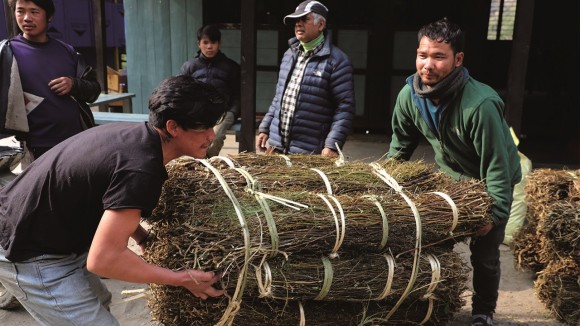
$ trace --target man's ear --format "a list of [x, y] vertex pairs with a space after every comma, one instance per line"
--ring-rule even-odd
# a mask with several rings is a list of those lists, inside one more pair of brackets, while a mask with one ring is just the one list
[[325, 29], [326, 25], [326, 21], [324, 19], [320, 19], [319, 26], [319, 32], [321, 32]]
[[175, 120], [171, 120], [171, 119], [166, 122], [165, 128], [167, 132], [171, 137], [175, 137], [177, 135], [179, 126]]
[[455, 56], [455, 67], [458, 67], [462, 65], [464, 57], [464, 52], [458, 52]]

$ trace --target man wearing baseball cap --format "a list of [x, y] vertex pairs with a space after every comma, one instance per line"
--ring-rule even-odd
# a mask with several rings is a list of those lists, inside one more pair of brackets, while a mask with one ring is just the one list
[[259, 127], [259, 134], [257, 140], [257, 151], [265, 151], [289, 154], [320, 154], [333, 157], [338, 156], [338, 150], [344, 146], [347, 136], [351, 132], [355, 109], [353, 77], [353, 67], [347, 55], [331, 43], [330, 36], [326, 35], [326, 20], [328, 16], [328, 8], [319, 1], [308, 0], [299, 4], [294, 12], [284, 17], [284, 24], [294, 26], [295, 37], [289, 40], [289, 48], [285, 53], [281, 62], [275, 97]]

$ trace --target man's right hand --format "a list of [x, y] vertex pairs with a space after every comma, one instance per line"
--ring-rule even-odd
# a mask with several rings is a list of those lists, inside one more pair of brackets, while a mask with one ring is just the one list
[[256, 143], [256, 150], [259, 152], [266, 152], [268, 146], [267, 144], [269, 137], [267, 133], [260, 133], [257, 138]]

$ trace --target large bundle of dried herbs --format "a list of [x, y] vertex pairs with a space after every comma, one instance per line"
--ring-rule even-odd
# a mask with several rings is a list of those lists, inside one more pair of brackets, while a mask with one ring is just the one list
[[[304, 321], [308, 325], [383, 325], [418, 324], [425, 320], [434, 325], [444, 324], [464, 303], [460, 296], [466, 288], [468, 269], [457, 253], [449, 252], [437, 255], [429, 254], [422, 255], [420, 271], [416, 275], [415, 284], [401, 305], [397, 306], [398, 300], [404, 293], [406, 285], [410, 280], [412, 260], [408, 257], [391, 261], [391, 265], [382, 270], [380, 261], [366, 265], [359, 259], [343, 259], [343, 262], [332, 263], [334, 267], [332, 280], [328, 281], [331, 285], [326, 298], [318, 300], [290, 300], [272, 299], [272, 295], [260, 296], [258, 288], [263, 292], [274, 291], [263, 284], [267, 279], [262, 278], [260, 283], [250, 272], [244, 297], [234, 319], [235, 325], [294, 325]], [[182, 288], [154, 285], [150, 301], [153, 316], [165, 325], [210, 325], [219, 323], [227, 306], [227, 299], [212, 299], [201, 301]], [[304, 293], [312, 291], [308, 284], [320, 291], [322, 283], [317, 278], [330, 279], [328, 273], [324, 276], [324, 266], [319, 270], [309, 267], [307, 262], [296, 271], [290, 265], [274, 271], [272, 279], [271, 287], [300, 289]], [[347, 291], [360, 295], [370, 294], [369, 299], [352, 302], [332, 299], [328, 297], [334, 291], [348, 298]], [[374, 282], [379, 291], [374, 295], [364, 286]], [[303, 278], [305, 283], [283, 278]], [[285, 285], [277, 285], [280, 281], [289, 283]], [[298, 260], [293, 266], [302, 265]], [[310, 278], [314, 272], [320, 274]], [[278, 262], [284, 259], [276, 258]]]
[[538, 223], [538, 231], [542, 238], [541, 244], [544, 246], [541, 254], [546, 256], [543, 260], [548, 261], [557, 257], [571, 257], [580, 263], [580, 201], [576, 202], [558, 202], [552, 205], [544, 218], [540, 219]]
[[[343, 194], [355, 192], [389, 192], [393, 190], [373, 172], [378, 168], [383, 169], [409, 192], [423, 192], [439, 188], [443, 185], [450, 183], [450, 179], [440, 172], [436, 172], [433, 165], [421, 161], [407, 162], [388, 160], [376, 162], [371, 165], [363, 162], [352, 162], [336, 165], [335, 160], [319, 156], [305, 155], [293, 155], [289, 156], [277, 155], [267, 156], [261, 155], [239, 154], [235, 156], [230, 156], [231, 161], [235, 166], [244, 167], [261, 185], [264, 190], [273, 191], [280, 189], [285, 192], [291, 187], [307, 188], [314, 191], [327, 192], [327, 182], [333, 194]], [[283, 156], [285, 164], [272, 164], [272, 162], [279, 162]], [[314, 161], [314, 165], [309, 164]]]
[[518, 266], [538, 272], [538, 278], [535, 283], [537, 295], [549, 310], [560, 320], [570, 325], [576, 325], [580, 320], [580, 181], [580, 170], [576, 171], [541, 169], [536, 169], [528, 178], [528, 184], [526, 188], [529, 203], [528, 222], [515, 237], [513, 242]]
[[[399, 194], [385, 191], [374, 196], [367, 192], [360, 194], [330, 196], [326, 194], [313, 192], [308, 188], [292, 188], [284, 193], [274, 192], [289, 202], [280, 202], [267, 196], [264, 201], [258, 201], [255, 194], [248, 192], [245, 183], [243, 188], [233, 184], [232, 179], [227, 178], [243, 216], [247, 216], [245, 223], [252, 237], [250, 242], [251, 250], [281, 251], [287, 253], [306, 251], [321, 253], [337, 253], [340, 248], [355, 248], [372, 252], [382, 252], [388, 250], [397, 253], [409, 250], [409, 245], [416, 237], [417, 220], [413, 210], [417, 210], [422, 228], [422, 245], [427, 246], [440, 243], [450, 239], [461, 241], [482, 225], [489, 222], [490, 199], [486, 194], [482, 182], [467, 181], [445, 185], [438, 193], [429, 192], [416, 194], [412, 200], [413, 207]], [[214, 182], [201, 163], [193, 160], [183, 160], [174, 164], [169, 170], [171, 177], [165, 186], [160, 203], [153, 215], [152, 220], [162, 220], [163, 229], [167, 228], [168, 217], [183, 218], [191, 218], [189, 232], [209, 234], [218, 229], [228, 234], [226, 241], [218, 234], [211, 238], [224, 246], [239, 248], [243, 245], [242, 230], [235, 208], [227, 196], [220, 194], [222, 187]], [[221, 171], [222, 175], [228, 175], [227, 171]]]
[[536, 290], [539, 298], [556, 317], [568, 325], [580, 325], [580, 264], [577, 259], [565, 258], [564, 259], [551, 261], [539, 275], [535, 283]]
[[[525, 270], [540, 271], [547, 264], [551, 254], [546, 252], [546, 237], [542, 236], [538, 223], [547, 217], [551, 212], [554, 204], [559, 203], [571, 203], [580, 201], [580, 170], [573, 171], [569, 170], [535, 169], [528, 177], [528, 182], [526, 188], [528, 211], [525, 224], [515, 236], [511, 245], [516, 259], [516, 263], [519, 268]], [[574, 238], [574, 231], [571, 230], [572, 234], [568, 236]]]
[[[305, 320], [314, 325], [389, 324], [397, 320], [397, 324], [445, 321], [461, 306], [460, 294], [464, 289], [466, 268], [452, 252], [452, 244], [463, 239], [488, 222], [491, 202], [481, 182], [471, 181], [453, 183], [433, 172], [423, 163], [399, 163], [391, 161], [370, 165], [357, 162], [338, 166], [318, 161], [317, 168], [308, 167], [306, 155], [297, 165], [281, 164], [278, 158], [270, 156], [270, 163], [261, 161], [253, 166], [244, 166], [259, 159], [247, 155], [243, 164], [233, 159], [212, 162], [182, 159], [168, 167], [169, 177], [151, 220], [156, 239], [146, 251], [145, 258], [150, 262], [176, 270], [190, 268], [224, 272], [222, 287], [232, 296], [200, 302], [183, 289], [153, 285], [150, 305], [154, 318], [167, 325], [188, 324], [194, 325], [223, 324], [258, 324], [285, 325]], [[327, 301], [341, 305], [344, 316], [330, 317], [338, 311], [319, 301]], [[302, 309], [294, 309], [299, 302]]]

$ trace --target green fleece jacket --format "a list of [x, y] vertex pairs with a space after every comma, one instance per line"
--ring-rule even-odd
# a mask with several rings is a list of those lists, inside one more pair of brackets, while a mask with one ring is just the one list
[[503, 117], [504, 103], [496, 92], [490, 87], [469, 77], [463, 89], [458, 92], [441, 113], [438, 131], [431, 128], [424, 118], [429, 115], [413, 101], [418, 96], [414, 94], [411, 76], [399, 94], [394, 110], [392, 121], [393, 134], [387, 157], [409, 160], [423, 135], [434, 148], [436, 162], [442, 170], [456, 180], [473, 178], [485, 181], [487, 192], [493, 199], [492, 217], [496, 225], [507, 223], [511, 206], [513, 186], [521, 180], [520, 160], [516, 146], [511, 136], [508, 125]]

